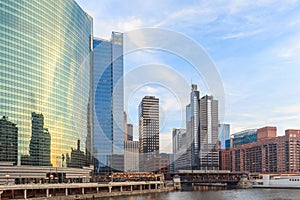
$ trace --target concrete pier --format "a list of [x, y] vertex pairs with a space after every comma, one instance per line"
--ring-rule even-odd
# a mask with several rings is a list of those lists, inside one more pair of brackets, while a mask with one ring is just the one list
[[71, 199], [75, 196], [95, 196], [93, 197], [112, 196], [127, 195], [136, 194], [142, 194], [152, 192], [159, 192], [168, 191], [171, 189], [169, 188], [164, 189], [163, 186], [164, 185], [163, 181], [139, 181], [135, 182], [120, 182], [98, 183], [81, 183], [59, 184], [35, 184], [13, 185], [0, 185], [0, 192], [3, 191], [1, 197], [9, 199], [40, 199], [59, 197], [65, 197], [62, 199]]

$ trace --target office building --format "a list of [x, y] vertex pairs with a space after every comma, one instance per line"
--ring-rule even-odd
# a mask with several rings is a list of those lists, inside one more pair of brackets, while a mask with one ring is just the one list
[[236, 133], [232, 134], [232, 146], [230, 146], [234, 148], [241, 145], [250, 143], [258, 141], [257, 140], [257, 129], [249, 129]]
[[174, 158], [173, 154], [165, 153], [160, 153], [160, 158], [167, 158], [169, 160], [168, 167], [169, 172], [174, 172], [174, 161], [173, 157]]
[[187, 162], [187, 139], [186, 129], [176, 129], [174, 128], [172, 132], [172, 137], [173, 155], [174, 171], [183, 170], [185, 170], [189, 169], [190, 165], [191, 164]]
[[129, 141], [133, 141], [133, 124], [127, 124], [127, 140]]
[[126, 140], [128, 141], [124, 141], [124, 171], [127, 172], [138, 172], [139, 170], [139, 142], [137, 141]]
[[[78, 139], [82, 140], [81, 148], [92, 152], [92, 145], [85, 146], [91, 143], [86, 139], [91, 137], [92, 121], [89, 121], [92, 107], [92, 98], [90, 89], [92, 81], [92, 66], [89, 59], [92, 51], [92, 19], [74, 0], [56, 1], [49, 0], [11, 1], [1, 0], [0, 5], [1, 10], [0, 31], [0, 86], [1, 90], [0, 109], [0, 115], [8, 117], [18, 128], [18, 158], [17, 165], [21, 165], [21, 158], [28, 159], [30, 152], [30, 145], [32, 134], [32, 113], [42, 113], [44, 117], [44, 127], [49, 128], [42, 133], [47, 136], [51, 135], [50, 162], [53, 167], [60, 167], [62, 163], [62, 155], [70, 154], [72, 147], [76, 145]], [[41, 149], [49, 141], [44, 141], [40, 143], [36, 143], [37, 149]]]
[[12, 162], [15, 164], [17, 163], [18, 155], [18, 129], [16, 125], [8, 120], [4, 115], [3, 117], [0, 121], [0, 162]]
[[111, 40], [107, 40], [94, 38], [93, 44], [94, 48], [94, 93], [95, 97], [94, 100], [95, 104], [94, 127], [94, 150], [95, 148], [94, 156], [96, 160], [95, 165], [95, 172], [104, 174], [113, 172], [114, 171], [123, 171], [125, 166], [120, 166], [119, 159], [112, 159], [115, 153], [115, 157], [124, 156], [124, 133], [125, 129], [124, 120], [123, 84], [123, 33], [112, 32]]
[[221, 143], [221, 149], [226, 149], [226, 141], [229, 140], [230, 140], [230, 125], [228, 124], [219, 124], [218, 131], [219, 135], [218, 138]]
[[186, 106], [186, 120], [187, 148], [187, 162], [190, 163], [186, 167], [187, 170], [199, 170], [199, 147], [200, 143], [199, 139], [199, 134], [200, 134], [199, 130], [200, 116], [200, 93], [197, 89], [197, 85], [193, 84], [191, 88], [190, 99], [190, 104]]
[[169, 173], [169, 162], [170, 164], [169, 158], [163, 157], [153, 157], [146, 161], [145, 167], [145, 171], [149, 172], [160, 173], [165, 173], [163, 174]]
[[213, 96], [209, 96], [205, 95], [207, 96], [202, 97], [200, 101], [200, 149], [199, 153], [200, 165], [200, 170], [219, 170], [219, 160], [218, 137], [218, 101], [213, 99]]
[[30, 161], [30, 165], [37, 166], [52, 166], [50, 161], [51, 143], [51, 137], [49, 132], [47, 128], [44, 128], [44, 118], [43, 114], [38, 114], [34, 112], [32, 114], [32, 133], [30, 143], [29, 155]]
[[145, 171], [145, 165], [147, 161], [148, 160], [152, 158], [158, 158], [159, 156], [159, 99], [153, 96], [145, 96], [142, 100], [139, 105], [139, 143], [140, 163], [139, 168], [140, 166], [140, 171]]

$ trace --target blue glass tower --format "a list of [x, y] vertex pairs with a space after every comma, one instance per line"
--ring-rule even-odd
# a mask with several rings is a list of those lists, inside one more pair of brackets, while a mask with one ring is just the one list
[[219, 124], [218, 128], [219, 130], [219, 134], [218, 138], [221, 143], [221, 149], [226, 149], [226, 140], [229, 140], [230, 138], [230, 125], [228, 124]]
[[124, 128], [123, 83], [123, 33], [112, 32], [111, 40], [94, 39], [94, 96], [95, 105], [94, 126], [94, 146], [95, 168], [95, 173], [109, 173], [113, 171], [124, 171]]

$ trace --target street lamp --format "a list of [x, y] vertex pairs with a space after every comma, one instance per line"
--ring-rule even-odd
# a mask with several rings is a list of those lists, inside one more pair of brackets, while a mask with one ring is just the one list
[[8, 174], [5, 175], [6, 181], [6, 185], [8, 185], [8, 180], [10, 177], [10, 175]]

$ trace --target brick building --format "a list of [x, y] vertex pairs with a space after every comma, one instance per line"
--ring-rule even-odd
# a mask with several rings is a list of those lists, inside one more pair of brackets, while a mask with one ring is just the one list
[[220, 162], [221, 164], [220, 169], [228, 170], [229, 169], [234, 172], [241, 171], [255, 172], [262, 173], [269, 173], [300, 172], [300, 130], [286, 130], [284, 136], [280, 136], [276, 137], [276, 127], [264, 127], [257, 130], [257, 141], [226, 150], [222, 150], [220, 153]]
[[147, 172], [153, 172], [168, 173], [169, 171], [169, 158], [161, 157], [157, 157], [155, 158], [149, 159], [146, 163], [145, 167]]

